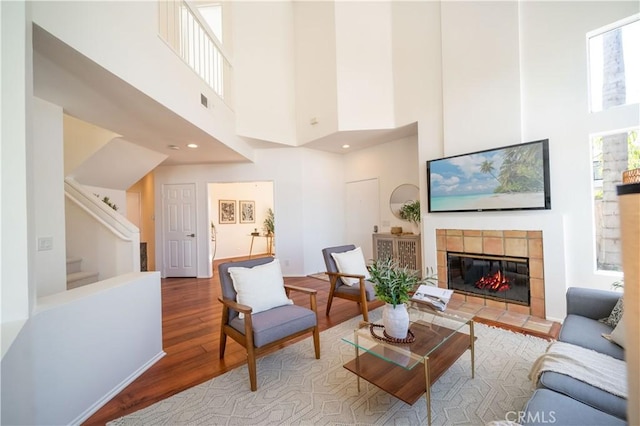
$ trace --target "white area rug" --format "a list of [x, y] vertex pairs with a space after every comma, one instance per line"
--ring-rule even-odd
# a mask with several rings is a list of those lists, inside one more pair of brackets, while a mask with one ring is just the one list
[[[361, 393], [357, 392], [356, 377], [342, 366], [354, 356], [354, 348], [341, 340], [358, 324], [359, 318], [355, 318], [321, 333], [321, 360], [315, 360], [310, 338], [258, 359], [258, 391], [250, 392], [247, 367], [243, 366], [132, 414], [110, 422], [109, 426], [138, 425], [418, 425], [426, 425], [427, 419], [425, 398], [421, 399], [411, 406], [393, 397], [365, 381], [361, 380]], [[521, 410], [533, 391], [533, 385], [527, 377], [532, 364], [546, 349], [549, 343], [542, 339], [476, 324], [476, 378], [471, 379], [470, 351], [466, 352], [432, 387], [432, 424], [437, 425], [483, 425], [491, 421], [504, 420], [508, 412]], [[380, 308], [370, 313], [370, 319], [378, 323], [382, 312]]]

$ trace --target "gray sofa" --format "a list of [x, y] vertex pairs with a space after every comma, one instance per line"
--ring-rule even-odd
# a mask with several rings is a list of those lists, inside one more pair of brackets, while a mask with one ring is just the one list
[[[582, 426], [593, 425], [601, 426], [610, 425], [626, 425], [627, 400], [563, 374], [547, 371], [542, 374], [533, 395], [526, 406], [520, 422], [524, 425], [536, 425], [549, 424], [549, 417], [553, 417], [553, 423], [560, 425], [578, 425]], [[598, 320], [609, 316], [622, 293], [610, 291], [571, 287], [566, 293], [567, 315], [562, 325], [558, 340], [600, 352], [624, 361], [624, 349], [603, 337], [602, 333], [611, 334], [612, 327]]]

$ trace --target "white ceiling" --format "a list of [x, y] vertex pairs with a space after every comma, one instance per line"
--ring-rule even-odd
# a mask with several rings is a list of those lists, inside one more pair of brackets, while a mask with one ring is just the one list
[[[71, 116], [119, 134], [126, 140], [168, 156], [163, 165], [241, 162], [247, 162], [246, 158], [198, 127], [173, 112], [62, 42], [35, 24], [33, 30], [34, 58], [34, 92], [36, 96], [60, 106]], [[342, 154], [417, 134], [416, 123], [396, 129], [368, 130], [339, 132], [307, 143], [305, 147]], [[283, 147], [284, 145], [247, 138], [248, 143], [257, 148]], [[189, 149], [184, 146], [188, 141], [199, 145], [199, 149]], [[171, 145], [180, 146], [179, 150], [170, 149]], [[351, 145], [347, 151], [341, 146], [345, 144]]]

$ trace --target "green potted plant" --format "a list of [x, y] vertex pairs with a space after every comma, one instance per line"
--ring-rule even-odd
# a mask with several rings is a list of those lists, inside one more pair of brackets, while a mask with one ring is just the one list
[[267, 216], [264, 221], [263, 224], [264, 229], [267, 235], [273, 235], [275, 231], [275, 227], [274, 220], [275, 220], [273, 211], [270, 207], [267, 212]]
[[410, 299], [410, 292], [415, 291], [419, 285], [425, 282], [432, 282], [435, 278], [431, 272], [428, 277], [421, 279], [416, 271], [411, 270], [405, 267], [401, 267], [392, 259], [378, 259], [372, 263], [369, 267], [370, 280], [373, 284], [376, 297], [387, 304], [383, 309], [383, 317], [382, 319], [385, 331], [389, 336], [400, 339], [406, 338], [409, 326], [409, 316], [406, 308], [406, 304]]
[[414, 201], [410, 201], [402, 205], [399, 211], [400, 218], [408, 221], [412, 223], [413, 229], [413, 234], [419, 234], [419, 225], [421, 221], [421, 214], [420, 203], [419, 199]]

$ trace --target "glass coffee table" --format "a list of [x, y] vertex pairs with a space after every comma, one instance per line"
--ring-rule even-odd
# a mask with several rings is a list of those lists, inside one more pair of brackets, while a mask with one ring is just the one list
[[360, 389], [360, 377], [406, 403], [412, 405], [425, 393], [427, 408], [428, 424], [431, 425], [431, 394], [430, 387], [469, 348], [471, 353], [471, 378], [475, 377], [474, 343], [475, 341], [473, 315], [465, 312], [446, 310], [442, 312], [432, 309], [428, 304], [411, 301], [408, 305], [410, 317], [410, 329], [416, 339], [411, 343], [392, 343], [385, 340], [381, 327], [363, 321], [355, 331], [341, 339], [355, 347], [355, 358], [343, 366], [357, 376], [358, 393]]

